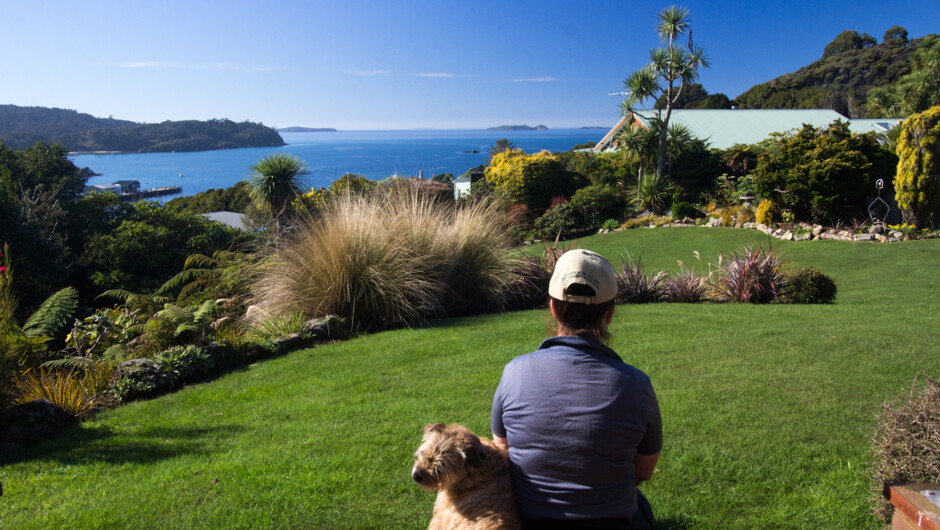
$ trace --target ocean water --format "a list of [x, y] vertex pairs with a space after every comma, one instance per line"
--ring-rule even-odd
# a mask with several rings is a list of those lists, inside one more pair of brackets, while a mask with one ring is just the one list
[[543, 131], [430, 130], [398, 131], [353, 131], [302, 133], [281, 133], [287, 146], [272, 148], [247, 148], [186, 153], [104, 154], [81, 154], [68, 157], [79, 167], [87, 167], [102, 175], [89, 178], [88, 184], [104, 184], [122, 180], [139, 180], [143, 189], [170, 186], [182, 186], [182, 194], [160, 197], [161, 202], [182, 195], [191, 195], [213, 188], [226, 188], [250, 176], [249, 167], [268, 154], [284, 153], [296, 156], [305, 161], [312, 173], [305, 180], [308, 187], [326, 186], [346, 173], [360, 174], [372, 179], [380, 180], [393, 175], [430, 177], [440, 173], [452, 173], [458, 177], [468, 169], [486, 162], [488, 147], [505, 137], [530, 154], [545, 149], [552, 151], [566, 151], [579, 144], [600, 140], [607, 131], [600, 129], [558, 129]]

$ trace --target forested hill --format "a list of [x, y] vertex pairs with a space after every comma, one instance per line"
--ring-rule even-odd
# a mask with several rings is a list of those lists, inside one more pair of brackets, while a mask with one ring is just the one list
[[107, 151], [142, 152], [197, 151], [246, 147], [265, 147], [286, 145], [278, 132], [259, 123], [247, 122], [237, 123], [227, 119], [202, 121], [190, 120], [145, 124], [122, 120], [98, 118], [72, 110], [40, 107], [23, 107], [12, 105], [0, 105], [0, 142], [11, 148], [22, 149], [32, 146], [38, 141], [61, 144], [70, 151]]
[[906, 29], [895, 26], [886, 31], [883, 42], [879, 44], [874, 37], [852, 31], [844, 31], [824, 49], [822, 58], [792, 73], [786, 74], [762, 84], [756, 85], [735, 98], [734, 103], [741, 108], [767, 108], [778, 109], [801, 108], [826, 108], [835, 110], [851, 118], [866, 118], [865, 103], [870, 89], [891, 84], [911, 71], [908, 57], [913, 50], [937, 36], [932, 35], [908, 41]]

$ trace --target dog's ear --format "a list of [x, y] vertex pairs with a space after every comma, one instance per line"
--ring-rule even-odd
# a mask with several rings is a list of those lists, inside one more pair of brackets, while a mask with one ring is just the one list
[[483, 463], [485, 456], [483, 444], [477, 436], [473, 434], [469, 434], [466, 439], [466, 442], [463, 448], [464, 456], [467, 466], [473, 468], [480, 467]]
[[431, 424], [428, 424], [424, 427], [423, 432], [425, 434], [436, 431], [437, 432], [443, 432], [446, 427], [445, 423], [435, 423]]

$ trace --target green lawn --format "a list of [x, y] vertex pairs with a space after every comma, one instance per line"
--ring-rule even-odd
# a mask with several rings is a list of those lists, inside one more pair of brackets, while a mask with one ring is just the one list
[[[430, 516], [434, 497], [413, 486], [409, 473], [423, 424], [436, 421], [459, 422], [488, 435], [491, 398], [505, 362], [536, 347], [545, 334], [546, 314], [540, 310], [441, 321], [422, 329], [392, 331], [289, 354], [152, 401], [137, 403], [107, 412], [19, 455], [1, 468], [0, 528], [346, 528], [425, 527]], [[665, 444], [656, 475], [644, 488], [664, 528], [880, 528], [867, 507], [868, 440], [882, 403], [907, 391], [918, 371], [940, 376], [937, 264], [940, 260], [940, 239], [893, 244], [839, 242], [773, 242], [786, 259], [828, 272], [839, 285], [837, 304], [825, 306], [655, 305], [617, 307], [611, 345], [630, 363], [649, 373], [659, 396], [665, 428]], [[577, 243], [614, 259], [625, 250], [642, 257], [648, 271], [675, 270], [680, 259], [702, 271], [741, 244], [768, 242], [756, 231], [696, 228], [637, 229], [586, 238]], [[697, 262], [691, 252], [698, 250], [705, 262]]]

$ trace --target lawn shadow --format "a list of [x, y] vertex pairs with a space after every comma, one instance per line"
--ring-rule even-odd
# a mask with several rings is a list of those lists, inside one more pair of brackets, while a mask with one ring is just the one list
[[116, 433], [107, 426], [90, 426], [79, 424], [67, 428], [52, 438], [33, 446], [0, 456], [0, 466], [35, 460], [50, 460], [66, 465], [78, 465], [90, 463], [124, 464], [128, 463], [145, 464], [153, 463], [183, 455], [209, 455], [217, 445], [220, 437], [230, 437], [244, 431], [244, 427], [237, 425], [225, 425], [209, 427], [148, 427], [134, 433]]

